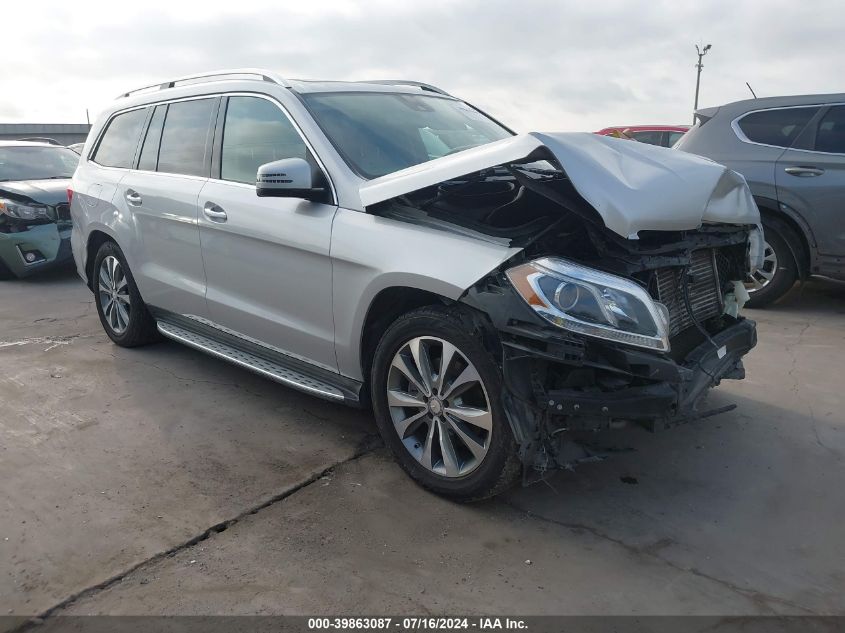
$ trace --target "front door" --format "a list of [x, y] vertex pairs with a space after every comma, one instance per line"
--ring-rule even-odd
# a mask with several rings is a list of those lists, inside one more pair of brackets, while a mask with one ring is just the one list
[[206, 297], [211, 321], [228, 330], [324, 368], [336, 371], [332, 306], [330, 244], [332, 220], [338, 207], [328, 199], [323, 203], [294, 198], [257, 197], [255, 190], [256, 171], [261, 164], [285, 158], [298, 157], [314, 162], [305, 142], [286, 114], [276, 102], [257, 96], [230, 96], [224, 102], [222, 140], [220, 144], [219, 179], [211, 179], [203, 186], [199, 199], [199, 227], [207, 285]]

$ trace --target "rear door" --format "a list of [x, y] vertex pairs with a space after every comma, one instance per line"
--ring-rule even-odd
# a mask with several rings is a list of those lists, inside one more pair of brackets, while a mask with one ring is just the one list
[[845, 256], [845, 105], [835, 105], [823, 110], [814, 120], [792, 147], [785, 152], [778, 161], [775, 174], [779, 200], [800, 212], [808, 222], [815, 237], [820, 255]]
[[211, 132], [219, 101], [215, 96], [157, 105], [151, 114], [138, 160], [137, 169], [129, 172], [119, 185], [118, 198], [128, 215], [132, 217], [137, 238], [130, 246], [133, 272], [146, 304], [176, 313], [206, 317], [205, 280], [197, 222], [199, 193], [208, 178], [211, 161]]
[[207, 284], [206, 296], [211, 320], [232, 332], [258, 341], [277, 350], [333, 371], [337, 371], [332, 310], [332, 270], [330, 256], [331, 226], [337, 207], [329, 193], [324, 203], [295, 198], [257, 197], [255, 189], [256, 171], [261, 164], [296, 156], [310, 161], [315, 171], [325, 177], [299, 130], [277, 102], [260, 96], [234, 95], [223, 98], [215, 146], [214, 177], [203, 186], [199, 199], [199, 222]]

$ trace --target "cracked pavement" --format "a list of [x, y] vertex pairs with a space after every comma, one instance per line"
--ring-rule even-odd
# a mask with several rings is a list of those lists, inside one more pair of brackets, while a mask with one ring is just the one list
[[845, 285], [812, 280], [773, 309], [749, 313], [760, 325], [760, 343], [747, 360], [747, 380], [723, 383], [710, 399], [714, 407], [737, 402], [737, 410], [655, 435], [633, 428], [601, 437], [607, 449], [630, 449], [480, 505], [457, 506], [415, 487], [379, 446], [369, 414], [311, 398], [171, 342], [128, 351], [114, 346], [102, 332], [88, 290], [69, 270], [0, 286], [0, 613], [26, 616], [55, 614], [363, 614], [507, 613], [512, 614], [845, 614], [845, 489], [845, 395], [841, 376], [845, 351]]

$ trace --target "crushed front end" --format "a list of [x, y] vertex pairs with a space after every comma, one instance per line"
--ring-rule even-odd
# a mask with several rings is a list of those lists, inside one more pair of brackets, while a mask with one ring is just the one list
[[[709, 389], [726, 379], [744, 378], [743, 356], [756, 345], [756, 324], [739, 313], [746, 296], [742, 283], [747, 264], [750, 235], [754, 227], [727, 225], [706, 227], [690, 232], [651, 234], [638, 241], [622, 240], [596, 232], [590, 240], [589, 234], [552, 235], [517, 258], [520, 262], [488, 276], [469, 291], [463, 300], [489, 316], [503, 345], [502, 370], [508, 392], [505, 397], [524, 462], [540, 470], [569, 465], [585, 456], [570, 441], [581, 432], [606, 430], [634, 421], [654, 431], [726, 410], [708, 408], [705, 401]], [[558, 239], [570, 247], [553, 250], [579, 256], [579, 262], [550, 257], [531, 257], [531, 251], [546, 253]], [[600, 323], [603, 311], [609, 313], [614, 325]], [[586, 308], [577, 306], [579, 293], [585, 298]], [[598, 305], [597, 315], [589, 314]]]
[[492, 354], [500, 355], [505, 388], [502, 395], [523, 462], [539, 471], [568, 466], [588, 457], [577, 437], [634, 422], [655, 430], [725, 411], [728, 407], [712, 409], [704, 402], [708, 391], [722, 380], [744, 378], [743, 356], [756, 345], [756, 324], [740, 315], [748, 296], [742, 281], [761, 260], [763, 243], [758, 210], [743, 178], [722, 166], [677, 152], [593, 135], [554, 135], [532, 134], [490, 152], [503, 161], [469, 173], [489, 155], [447, 157], [432, 171], [413, 170], [370, 185], [368, 213], [495, 242], [515, 253], [469, 288], [460, 299], [478, 317], [476, 325]]

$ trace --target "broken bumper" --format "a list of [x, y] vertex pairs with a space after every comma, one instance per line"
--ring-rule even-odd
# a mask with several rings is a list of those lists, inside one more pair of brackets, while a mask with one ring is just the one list
[[541, 403], [551, 415], [564, 416], [581, 428], [595, 428], [603, 426], [614, 420], [627, 420], [638, 421], [655, 430], [719, 412], [702, 410], [701, 403], [708, 390], [724, 379], [740, 379], [745, 377], [741, 358], [756, 345], [756, 323], [745, 318], [720, 332], [691, 351], [679, 363], [667, 357], [617, 348], [612, 356], [615, 365], [619, 371], [645, 378], [660, 378], [652, 382], [610, 391], [594, 391], [579, 389], [556, 389], [547, 391]]

